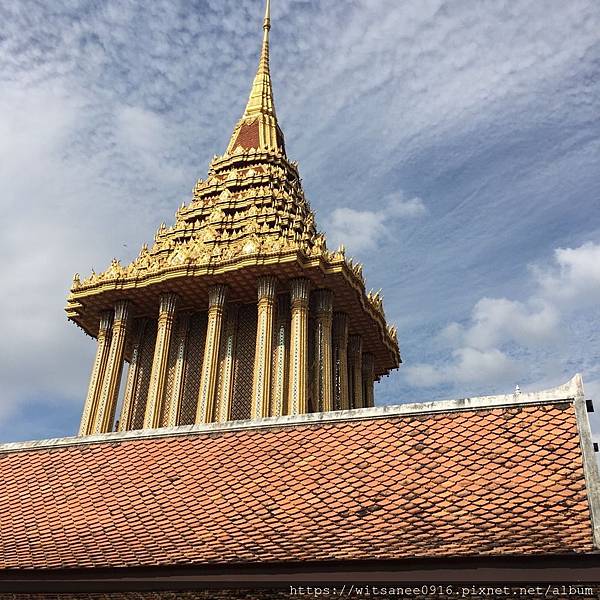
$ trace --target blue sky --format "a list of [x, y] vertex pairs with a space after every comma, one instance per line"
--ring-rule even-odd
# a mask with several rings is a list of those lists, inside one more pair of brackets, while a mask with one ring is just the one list
[[[332, 248], [341, 242], [364, 264], [369, 287], [383, 288], [388, 319], [397, 323], [404, 365], [376, 387], [379, 404], [509, 392], [550, 387], [582, 371], [588, 395], [600, 399], [600, 6], [596, 0], [548, 1], [334, 0], [273, 0], [271, 59], [277, 109], [291, 159], [299, 161], [306, 193]], [[0, 201], [3, 216], [0, 311], [0, 441], [73, 435], [80, 420], [95, 344], [65, 318], [63, 309], [73, 273], [103, 270], [114, 256], [130, 261], [163, 221], [170, 223], [179, 204], [189, 201], [196, 179], [205, 177], [209, 160], [224, 151], [235, 123], [243, 111], [257, 63], [261, 32], [262, 0], [119, 2], [5, 0], [0, 6]]]

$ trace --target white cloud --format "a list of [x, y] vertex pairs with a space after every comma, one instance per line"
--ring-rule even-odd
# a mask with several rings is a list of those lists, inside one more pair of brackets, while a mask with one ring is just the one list
[[600, 245], [589, 242], [577, 248], [560, 248], [555, 250], [555, 264], [553, 268], [534, 268], [533, 271], [540, 287], [540, 295], [567, 309], [600, 304]]
[[481, 349], [491, 348], [507, 342], [515, 342], [524, 346], [548, 342], [556, 335], [559, 322], [559, 314], [556, 308], [546, 302], [532, 300], [528, 304], [503, 298], [482, 298], [475, 306], [471, 315], [471, 325], [464, 332], [464, 342], [469, 346]]
[[405, 376], [409, 384], [418, 387], [430, 388], [445, 384], [484, 384], [490, 386], [498, 384], [516, 384], [518, 378], [522, 373], [522, 369], [516, 361], [497, 349], [480, 350], [476, 348], [464, 347], [456, 350], [452, 353], [452, 362], [437, 366], [425, 364], [410, 365], [405, 368]]
[[575, 248], [561, 248], [554, 251], [554, 264], [542, 270], [539, 266], [532, 266], [531, 296], [524, 302], [502, 298], [482, 298], [475, 305], [466, 324], [452, 322], [442, 329], [435, 339], [451, 349], [451, 356], [437, 364], [419, 364], [405, 368], [405, 377], [409, 384], [418, 387], [435, 387], [443, 384], [478, 383], [494, 384], [504, 382], [507, 386], [516, 377], [523, 374], [523, 367], [506, 352], [521, 353], [533, 349], [560, 344], [563, 333], [562, 321], [566, 312], [590, 302], [597, 303], [600, 286], [600, 245], [587, 243]]
[[394, 234], [394, 227], [400, 220], [421, 217], [427, 213], [426, 207], [422, 200], [417, 197], [405, 199], [402, 193], [388, 195], [381, 210], [361, 210], [345, 207], [335, 209], [329, 218], [328, 239], [333, 249], [343, 242], [353, 252], [361, 252], [373, 250], [385, 244]]

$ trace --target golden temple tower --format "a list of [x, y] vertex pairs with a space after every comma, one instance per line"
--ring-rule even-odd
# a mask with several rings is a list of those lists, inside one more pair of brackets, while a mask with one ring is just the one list
[[123, 431], [360, 408], [374, 406], [373, 383], [399, 365], [400, 357], [395, 328], [387, 326], [380, 295], [366, 292], [361, 266], [346, 257], [343, 247], [334, 252], [328, 251], [324, 235], [316, 230], [314, 216], [302, 190], [297, 164], [288, 160], [283, 135], [276, 118], [269, 64], [270, 0], [267, 1], [262, 48], [257, 72], [244, 114], [236, 126], [225, 154], [212, 160], [206, 180], [197, 181], [191, 202], [178, 209], [174, 226], [159, 228], [152, 247], [143, 246], [137, 258], [126, 267], [115, 259], [107, 270], [81, 281], [76, 274], [66, 309], [69, 318], [99, 341], [79, 432], [80, 436], [113, 431], [124, 362], [129, 364], [118, 429]]

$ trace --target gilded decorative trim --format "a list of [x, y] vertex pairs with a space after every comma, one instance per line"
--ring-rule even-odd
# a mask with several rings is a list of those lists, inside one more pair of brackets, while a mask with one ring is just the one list
[[[263, 267], [267, 265], [277, 270], [279, 276], [285, 277], [287, 268], [297, 264], [304, 270], [315, 270], [320, 280], [324, 274], [328, 278], [338, 275], [343, 276], [344, 286], [349, 285], [357, 292], [362, 311], [366, 312], [372, 322], [372, 326], [377, 328], [382, 346], [389, 355], [386, 359], [379, 354], [378, 363], [385, 362], [376, 367], [376, 372], [381, 375], [398, 366], [400, 359], [396, 328], [386, 324], [385, 319], [377, 304], [370, 301], [365, 291], [364, 282], [355, 271], [357, 267], [349, 265], [349, 261], [341, 251], [332, 253], [317, 246], [303, 248], [294, 243], [288, 246], [286, 241], [279, 249], [278, 243], [255, 245], [255, 251], [248, 254], [241, 251], [248, 242], [241, 240], [243, 244], [229, 256], [228, 251], [218, 251], [219, 259], [214, 259], [209, 251], [204, 260], [195, 259], [195, 250], [181, 263], [167, 264], [168, 252], [187, 253], [187, 245], [195, 243], [192, 239], [180, 249], [170, 241], [165, 243], [165, 249], [157, 252], [156, 256], [150, 255], [148, 249], [138, 269], [137, 263], [129, 268], [111, 269], [100, 275], [96, 274], [72, 290], [66, 310], [69, 317], [91, 335], [96, 335], [96, 330], [90, 321], [84, 308], [91, 299], [97, 299], [115, 290], [129, 294], [135, 302], [138, 294], [143, 294], [146, 289], [159, 283], [177, 285], [179, 281], [192, 277], [199, 281], [204, 275], [236, 277], [237, 273], [251, 267]], [[181, 293], [185, 295], [187, 287], [181, 287]], [[209, 218], [210, 210], [206, 208], [207, 214], [205, 218]], [[359, 316], [352, 312], [352, 318]], [[218, 248], [211, 243], [210, 248]]]
[[208, 293], [209, 310], [214, 309], [218, 309], [223, 310], [225, 306], [227, 295], [228, 289], [226, 285], [218, 284], [219, 285], [214, 285], [209, 288]]
[[291, 317], [289, 383], [288, 411], [290, 415], [296, 415], [308, 412], [308, 396], [307, 392], [308, 380], [308, 318], [310, 285], [308, 279], [298, 278], [290, 282]]
[[150, 383], [144, 421], [144, 429], [150, 429], [159, 428], [166, 383], [169, 351], [172, 331], [178, 298], [176, 294], [167, 293], [160, 296], [157, 334], [150, 378]]
[[214, 421], [218, 361], [223, 315], [227, 294], [227, 286], [219, 284], [212, 286], [209, 290], [209, 305], [207, 333], [201, 375], [201, 379], [196, 419], [196, 423], [208, 423]]
[[83, 412], [79, 432], [79, 436], [91, 434], [96, 416], [98, 400], [101, 392], [105, 369], [108, 358], [110, 346], [111, 330], [113, 318], [113, 311], [103, 311], [100, 317], [97, 349]]
[[269, 416], [270, 402], [273, 323], [273, 316], [277, 281], [275, 277], [266, 276], [258, 279], [258, 314], [256, 343], [251, 410], [251, 419], [257, 419]]
[[128, 327], [130, 310], [128, 301], [118, 301], [115, 306], [110, 347], [103, 383], [98, 403], [97, 412], [93, 426], [93, 433], [107, 433], [112, 431], [123, 367], [125, 343]]

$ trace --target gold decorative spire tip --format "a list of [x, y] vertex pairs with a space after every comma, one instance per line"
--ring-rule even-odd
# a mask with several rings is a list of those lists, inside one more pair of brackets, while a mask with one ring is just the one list
[[270, 12], [270, 0], [266, 0], [266, 6], [264, 22], [263, 29], [268, 30], [266, 31], [270, 30], [271, 25]]

